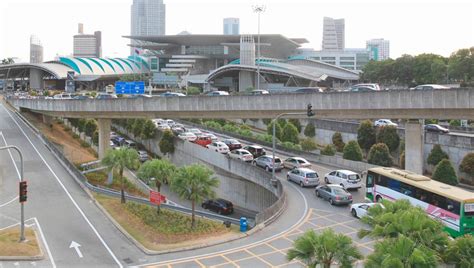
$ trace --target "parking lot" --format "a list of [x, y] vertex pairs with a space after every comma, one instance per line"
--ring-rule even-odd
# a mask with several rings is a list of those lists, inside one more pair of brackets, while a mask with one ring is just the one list
[[307, 230], [312, 229], [318, 233], [322, 232], [325, 228], [330, 228], [338, 233], [342, 233], [351, 237], [361, 253], [365, 256], [372, 253], [375, 241], [369, 238], [359, 239], [357, 235], [358, 230], [364, 227], [364, 224], [358, 219], [351, 217], [349, 213], [345, 214], [316, 209], [310, 209], [306, 219], [299, 225], [280, 236], [267, 241], [256, 244], [244, 249], [240, 249], [213, 254], [205, 257], [188, 260], [165, 262], [153, 267], [238, 267], [306, 267], [301, 262], [297, 261], [288, 262], [286, 259], [286, 253], [292, 246], [293, 242]]

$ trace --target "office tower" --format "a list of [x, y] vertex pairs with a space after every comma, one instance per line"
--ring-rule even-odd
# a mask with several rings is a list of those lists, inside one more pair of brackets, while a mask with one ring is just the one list
[[378, 39], [373, 39], [366, 41], [366, 48], [369, 50], [370, 54], [370, 59], [372, 60], [379, 61], [389, 59], [390, 55], [390, 44], [389, 40], [385, 40], [382, 38]]
[[239, 26], [240, 28], [240, 23], [239, 18], [224, 18], [223, 23], [223, 31], [224, 35], [239, 35], [240, 33]]
[[323, 35], [322, 50], [343, 50], [345, 47], [345, 23], [344, 19], [335, 19], [327, 17], [324, 17], [323, 24]]
[[73, 36], [73, 57], [102, 57], [101, 32], [97, 31], [92, 34], [83, 34], [83, 28], [82, 24], [78, 24], [78, 34]]
[[[165, 35], [166, 16], [166, 12], [165, 5], [162, 0], [134, 0], [131, 9], [131, 36], [150, 36]], [[136, 40], [132, 40], [132, 46], [136, 44]], [[133, 46], [131, 49], [131, 54], [135, 53]]]
[[30, 38], [30, 63], [42, 63], [43, 61], [43, 47], [38, 37], [33, 35], [31, 35]]

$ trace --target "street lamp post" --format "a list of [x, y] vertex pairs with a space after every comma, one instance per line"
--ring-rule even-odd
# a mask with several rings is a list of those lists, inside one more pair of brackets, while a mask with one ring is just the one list
[[[23, 182], [24, 179], [23, 174], [24, 174], [23, 169], [24, 166], [23, 161], [23, 157], [21, 152], [19, 148], [15, 146], [6, 146], [4, 147], [0, 147], [0, 150], [4, 150], [13, 149], [17, 151], [20, 157], [20, 182]], [[24, 205], [22, 201], [21, 204], [21, 223], [20, 238], [20, 242], [24, 242], [25, 241], [24, 226]]]
[[261, 89], [260, 88], [260, 67], [259, 63], [260, 59], [260, 16], [262, 12], [265, 12], [266, 7], [263, 5], [255, 5], [257, 6], [253, 6], [253, 8], [254, 12], [258, 14], [258, 29], [257, 48], [257, 90]]

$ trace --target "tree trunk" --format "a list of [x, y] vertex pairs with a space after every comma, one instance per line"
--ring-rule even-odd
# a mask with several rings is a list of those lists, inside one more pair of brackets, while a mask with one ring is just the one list
[[124, 190], [124, 184], [123, 171], [123, 167], [120, 168], [120, 172], [119, 176], [120, 174], [121, 184], [121, 203], [125, 203], [126, 202]]
[[323, 263], [323, 267], [326, 268], [330, 268], [331, 264], [331, 261], [324, 261]]
[[196, 201], [192, 200], [192, 226], [193, 230], [195, 226], [195, 202]]

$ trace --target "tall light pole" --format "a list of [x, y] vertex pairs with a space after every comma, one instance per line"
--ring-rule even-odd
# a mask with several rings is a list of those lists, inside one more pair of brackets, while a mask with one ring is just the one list
[[260, 59], [260, 17], [261, 13], [265, 12], [266, 8], [264, 5], [256, 5], [252, 7], [254, 12], [258, 14], [258, 29], [257, 48], [257, 90], [260, 89], [260, 67], [259, 63]]

